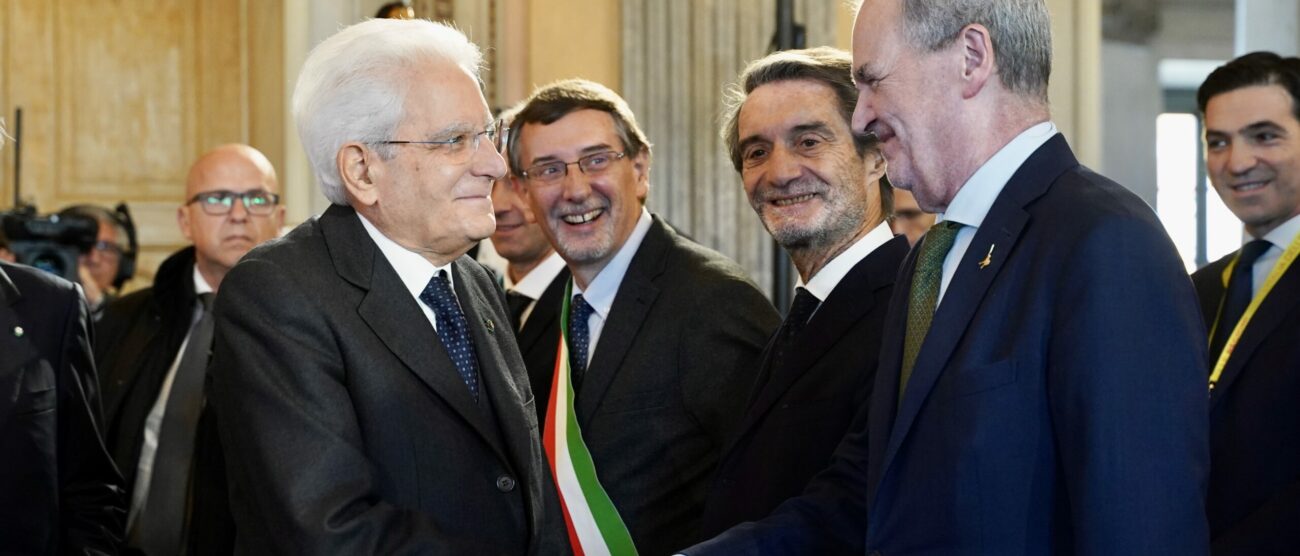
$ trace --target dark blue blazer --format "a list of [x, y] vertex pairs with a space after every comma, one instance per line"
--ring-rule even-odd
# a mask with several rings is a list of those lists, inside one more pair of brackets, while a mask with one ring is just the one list
[[[1210, 425], [1211, 469], [1207, 510], [1212, 540], [1212, 552], [1215, 556], [1289, 554], [1300, 552], [1300, 267], [1293, 266], [1285, 273], [1248, 324], [1210, 399]], [[1235, 253], [1202, 268], [1193, 275], [1208, 329], [1218, 312], [1225, 290], [1221, 274]]]
[[[900, 405], [898, 380], [915, 252], [904, 262], [893, 298], [866, 429], [845, 439], [830, 470], [818, 477], [805, 495], [786, 503], [769, 520], [745, 527], [688, 554], [864, 552], [914, 555], [1063, 554], [1206, 554], [1209, 538], [1203, 509], [1208, 468], [1205, 337], [1192, 286], [1173, 247], [1151, 209], [1123, 187], [1082, 167], [1059, 135], [1040, 147], [1010, 179], [974, 236], [939, 306]], [[864, 494], [866, 517], [855, 524], [855, 497]]]

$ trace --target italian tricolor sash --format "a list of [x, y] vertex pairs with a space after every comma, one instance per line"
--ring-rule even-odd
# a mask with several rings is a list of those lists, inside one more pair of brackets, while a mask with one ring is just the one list
[[596, 555], [620, 556], [637, 554], [628, 530], [598, 479], [592, 458], [583, 440], [574, 409], [574, 393], [571, 380], [568, 344], [568, 327], [572, 286], [571, 281], [565, 292], [561, 314], [561, 331], [543, 438], [543, 443], [558, 491], [572, 548], [577, 556]]

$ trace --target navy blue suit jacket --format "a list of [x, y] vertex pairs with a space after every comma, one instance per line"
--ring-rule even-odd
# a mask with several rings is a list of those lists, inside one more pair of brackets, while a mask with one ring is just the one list
[[[1292, 266], [1269, 294], [1245, 330], [1210, 399], [1211, 470], [1207, 510], [1212, 539], [1212, 552], [1217, 556], [1235, 555], [1294, 554], [1300, 550], [1300, 402], [1300, 300], [1300, 267]], [[1223, 271], [1235, 253], [1202, 268], [1193, 275], [1208, 329], [1216, 316], [1224, 294]]]
[[[974, 236], [938, 308], [900, 405], [898, 380], [915, 252], [904, 263], [891, 305], [867, 427], [841, 444], [832, 468], [820, 475], [806, 494], [785, 504], [766, 521], [744, 527], [687, 554], [872, 552], [915, 555], [1054, 554], [1206, 554], [1209, 539], [1203, 507], [1208, 470], [1205, 335], [1192, 287], [1168, 238], [1151, 210], [1126, 189], [1080, 166], [1062, 137], [1054, 137], [1037, 150], [1011, 178]], [[995, 244], [989, 265], [979, 265]]]

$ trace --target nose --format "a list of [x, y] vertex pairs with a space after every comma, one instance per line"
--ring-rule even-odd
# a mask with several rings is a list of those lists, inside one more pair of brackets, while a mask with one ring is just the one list
[[861, 133], [867, 132], [870, 125], [875, 121], [876, 117], [871, 101], [871, 92], [864, 87], [860, 87], [858, 91], [858, 97], [856, 102], [851, 120], [851, 128], [854, 132]]
[[565, 200], [573, 202], [580, 202], [586, 199], [590, 195], [591, 187], [588, 178], [585, 173], [581, 172], [577, 165], [566, 167], [567, 171], [559, 186], [563, 188], [563, 196]]
[[1241, 175], [1250, 172], [1257, 164], [1257, 159], [1250, 147], [1239, 143], [1233, 143], [1228, 146], [1228, 171], [1235, 175]]
[[481, 140], [477, 145], [471, 170], [474, 175], [488, 178], [494, 182], [503, 178], [507, 172], [505, 160], [493, 145], [491, 141]]
[[246, 206], [241, 198], [235, 197], [232, 201], [231, 209], [228, 216], [231, 220], [240, 222], [248, 220], [249, 215]]
[[783, 145], [774, 146], [769, 159], [769, 178], [775, 186], [782, 187], [795, 181], [801, 177], [804, 171], [804, 166], [792, 150]]

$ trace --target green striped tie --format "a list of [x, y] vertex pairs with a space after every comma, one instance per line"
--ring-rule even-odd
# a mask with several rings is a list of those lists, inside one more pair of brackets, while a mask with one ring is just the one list
[[950, 221], [943, 221], [934, 225], [923, 238], [918, 255], [909, 297], [906, 334], [899, 386], [899, 404], [900, 408], [906, 387], [923, 342], [932, 322], [937, 303], [943, 272], [943, 263], [962, 224]]

